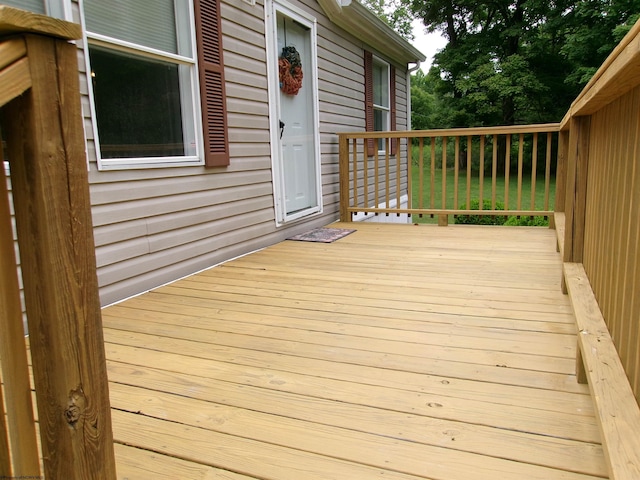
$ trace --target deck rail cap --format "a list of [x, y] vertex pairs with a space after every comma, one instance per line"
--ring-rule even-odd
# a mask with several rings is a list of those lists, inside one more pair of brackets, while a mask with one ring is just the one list
[[59, 38], [67, 40], [74, 40], [82, 38], [82, 30], [80, 25], [78, 24], [26, 11], [21, 9], [10, 7], [6, 5], [0, 5], [0, 37], [5, 36], [23, 33], [32, 33], [45, 35]]

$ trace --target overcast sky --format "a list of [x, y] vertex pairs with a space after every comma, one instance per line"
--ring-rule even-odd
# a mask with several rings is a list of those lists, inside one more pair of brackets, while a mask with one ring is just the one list
[[413, 45], [427, 57], [427, 60], [421, 64], [421, 69], [426, 73], [427, 73], [431, 65], [434, 54], [445, 46], [447, 42], [439, 33], [431, 33], [427, 34], [421, 20], [414, 20], [412, 24], [415, 38]]

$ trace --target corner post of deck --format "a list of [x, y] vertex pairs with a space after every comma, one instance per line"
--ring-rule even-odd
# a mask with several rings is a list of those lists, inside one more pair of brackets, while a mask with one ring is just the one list
[[[583, 262], [585, 221], [586, 215], [586, 203], [589, 149], [589, 140], [591, 116], [581, 116], [571, 118], [568, 139], [568, 145], [566, 169], [566, 189], [564, 197], [565, 221], [565, 231], [563, 261], [568, 262], [579, 263]], [[577, 380], [581, 383], [585, 383], [587, 378], [584, 365], [579, 346], [577, 347], [576, 372]], [[566, 280], [563, 274], [561, 285], [563, 293], [567, 293]]]
[[77, 47], [67, 41], [81, 37], [81, 28], [77, 25], [0, 5], [0, 35], [18, 35], [24, 38], [30, 87], [3, 106], [0, 115], [9, 159], [23, 280], [45, 477], [53, 479], [99, 479], [112, 480], [116, 477], [107, 375], [98, 288], [79, 86]]
[[340, 207], [340, 222], [348, 222], [352, 221], [351, 215], [349, 211], [349, 177], [349, 140], [346, 134], [338, 134], [339, 140], [339, 169]]
[[565, 221], [564, 262], [570, 262], [581, 263], [583, 259], [584, 241], [584, 232], [586, 212], [586, 198], [588, 171], [590, 120], [590, 116], [572, 117], [570, 124], [569, 143], [567, 161], [565, 203]]

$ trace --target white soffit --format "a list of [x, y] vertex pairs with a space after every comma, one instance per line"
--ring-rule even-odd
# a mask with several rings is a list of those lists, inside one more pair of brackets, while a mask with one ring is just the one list
[[374, 14], [356, 0], [317, 0], [331, 21], [390, 59], [402, 64], [422, 62], [426, 60], [426, 56], [414, 47]]

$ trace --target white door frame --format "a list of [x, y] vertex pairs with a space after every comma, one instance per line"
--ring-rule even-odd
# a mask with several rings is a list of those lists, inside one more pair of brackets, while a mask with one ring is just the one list
[[[285, 0], [265, 0], [265, 21], [266, 53], [269, 99], [269, 115], [272, 170], [275, 209], [276, 225], [280, 226], [310, 215], [323, 213], [319, 123], [317, 51], [317, 22], [315, 17]], [[280, 140], [280, 94], [278, 64], [277, 37], [277, 25], [276, 16], [278, 12], [309, 28], [310, 32], [312, 57], [311, 62], [311, 72], [304, 72], [304, 80], [311, 83], [313, 108], [312, 117], [316, 181], [316, 191], [317, 205], [288, 215], [286, 211], [284, 184], [283, 158]]]

